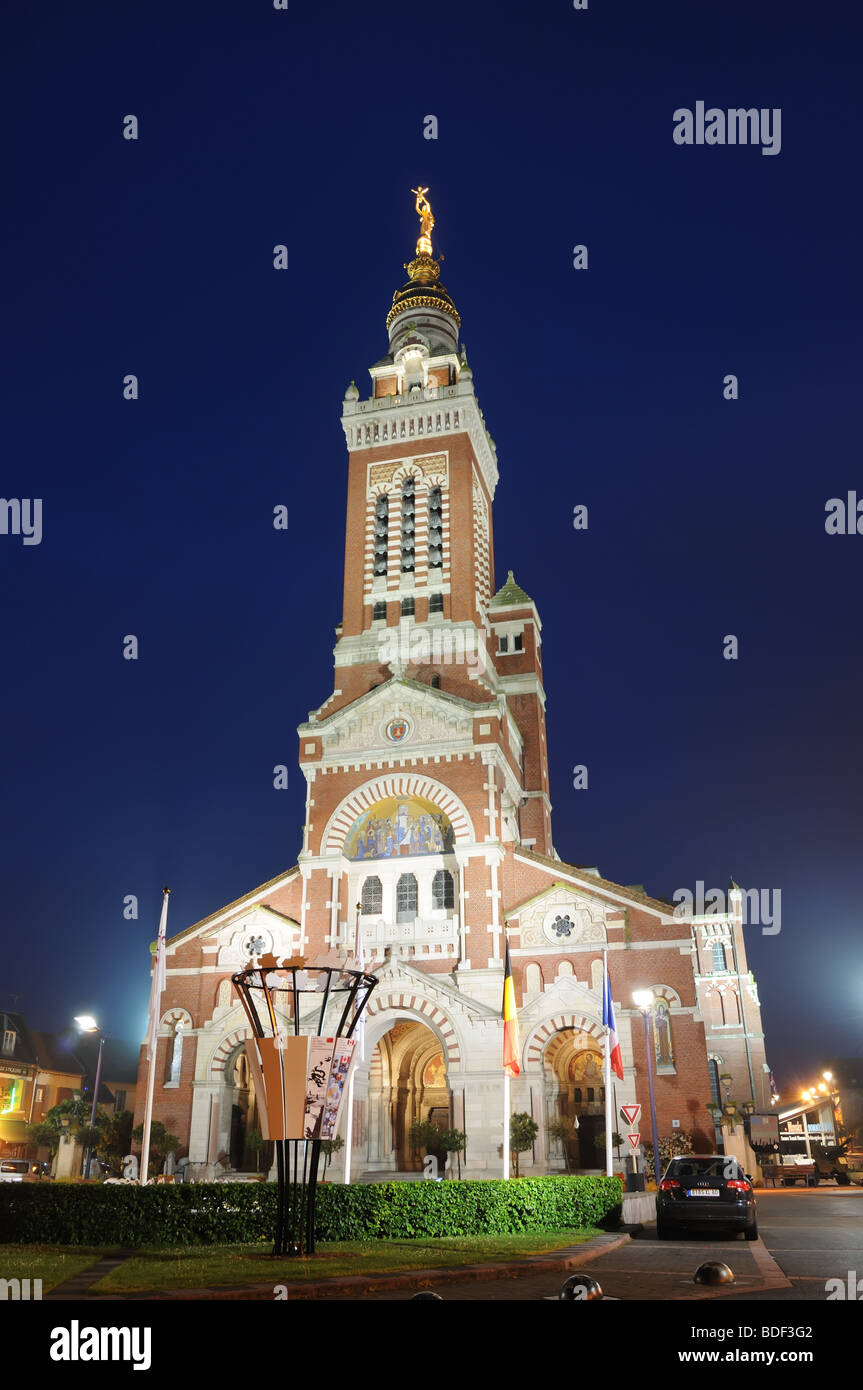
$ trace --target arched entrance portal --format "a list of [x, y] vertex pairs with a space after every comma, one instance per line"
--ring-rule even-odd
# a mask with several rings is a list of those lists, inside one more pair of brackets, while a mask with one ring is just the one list
[[[543, 1058], [547, 1123], [550, 1127], [549, 1159], [552, 1164], [569, 1171], [604, 1169], [605, 1095], [602, 1054], [594, 1037], [578, 1029], [568, 1028], [555, 1033], [548, 1043]], [[564, 1132], [554, 1136], [555, 1121], [562, 1122]]]
[[379, 1040], [370, 1059], [368, 1101], [368, 1142], [367, 1165], [372, 1171], [418, 1172], [422, 1167], [422, 1154], [413, 1150], [410, 1140], [410, 1126], [414, 1120], [430, 1120], [446, 1130], [451, 1127], [451, 1099], [447, 1079], [445, 1056], [440, 1041], [431, 1029], [418, 1021], [400, 1019]]

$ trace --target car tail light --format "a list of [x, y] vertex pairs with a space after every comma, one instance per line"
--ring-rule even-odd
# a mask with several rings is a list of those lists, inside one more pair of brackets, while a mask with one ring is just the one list
[[680, 1187], [680, 1183], [678, 1181], [671, 1179], [664, 1179], [659, 1183], [660, 1190], [665, 1191], [672, 1189], [676, 1189]]
[[744, 1180], [732, 1179], [726, 1181], [726, 1187], [735, 1190], [746, 1191], [750, 1191], [751, 1189], [749, 1182]]

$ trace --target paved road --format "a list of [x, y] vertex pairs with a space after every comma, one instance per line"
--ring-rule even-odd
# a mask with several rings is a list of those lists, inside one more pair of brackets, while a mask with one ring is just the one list
[[[716, 1297], [752, 1300], [827, 1300], [826, 1280], [836, 1277], [846, 1283], [850, 1270], [863, 1280], [863, 1188], [835, 1188], [822, 1185], [813, 1189], [773, 1189], [757, 1193], [760, 1239], [750, 1244], [741, 1237], [681, 1238], [675, 1241], [657, 1241], [654, 1227], [646, 1227], [621, 1248], [590, 1262], [583, 1270], [599, 1280], [606, 1295], [625, 1300], [699, 1300]], [[439, 1289], [443, 1299], [475, 1301], [535, 1301], [557, 1296], [563, 1278], [557, 1273], [479, 1283], [451, 1284]], [[723, 1260], [735, 1273], [733, 1291], [704, 1290], [691, 1281], [696, 1267], [705, 1260]], [[364, 1300], [409, 1300], [411, 1293], [364, 1294]]]

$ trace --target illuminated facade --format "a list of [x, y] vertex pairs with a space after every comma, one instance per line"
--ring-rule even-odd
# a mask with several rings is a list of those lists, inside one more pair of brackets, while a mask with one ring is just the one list
[[[246, 1024], [228, 977], [251, 956], [269, 951], [323, 961], [354, 956], [360, 932], [366, 959], [379, 977], [355, 1084], [355, 1173], [403, 1172], [419, 1166], [407, 1140], [410, 1122], [427, 1117], [467, 1132], [463, 1172], [499, 1175], [502, 1134], [501, 1011], [504, 929], [508, 931], [520, 1018], [523, 1067], [512, 1088], [513, 1109], [531, 1112], [541, 1129], [523, 1172], [601, 1167], [603, 1120], [601, 993], [602, 951], [607, 948], [626, 1077], [616, 1086], [616, 1104], [647, 1099], [642, 1020], [630, 1003], [633, 988], [653, 988], [658, 1123], [662, 1135], [681, 1129], [712, 1150], [711, 1079], [703, 1009], [713, 965], [700, 959], [700, 927], [676, 917], [670, 904], [560, 858], [552, 842], [540, 612], [510, 571], [502, 586], [495, 579], [493, 514], [499, 464], [459, 336], [460, 318], [433, 253], [428, 189], [417, 189], [420, 241], [387, 317], [388, 352], [371, 367], [367, 398], [351, 383], [344, 396], [341, 421], [348, 453], [343, 611], [335, 648], [333, 692], [297, 731], [307, 794], [302, 846], [295, 866], [169, 941], [154, 1115], [182, 1137], [195, 1175], [255, 1166], [247, 1140], [256, 1118], [241, 1048]], [[736, 1096], [750, 1083], [730, 1018], [712, 1029], [722, 1040], [721, 1065], [734, 1071]], [[757, 1106], [765, 1062], [757, 997], [749, 994], [746, 1012]], [[580, 1121], [567, 1153], [549, 1128], [561, 1116]], [[735, 982], [749, 989], [740, 933]]]

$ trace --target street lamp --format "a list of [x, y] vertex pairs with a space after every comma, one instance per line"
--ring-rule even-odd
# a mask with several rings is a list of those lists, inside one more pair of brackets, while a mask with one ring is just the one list
[[[104, 1036], [100, 1033], [97, 1021], [90, 1015], [86, 1014], [73, 1018], [82, 1033], [99, 1033], [99, 1044], [90, 1120], [90, 1126], [91, 1132], [95, 1125], [104, 1041]], [[89, 1143], [87, 1151], [84, 1178], [89, 1180], [92, 1156], [92, 1143]]]
[[652, 1044], [649, 1021], [652, 1012], [654, 1000], [653, 992], [649, 990], [634, 991], [632, 996], [633, 1002], [643, 1015], [647, 1064], [654, 1156], [655, 1181], [658, 1190], [661, 1178], [658, 1135], [655, 1104], [652, 1058]]

